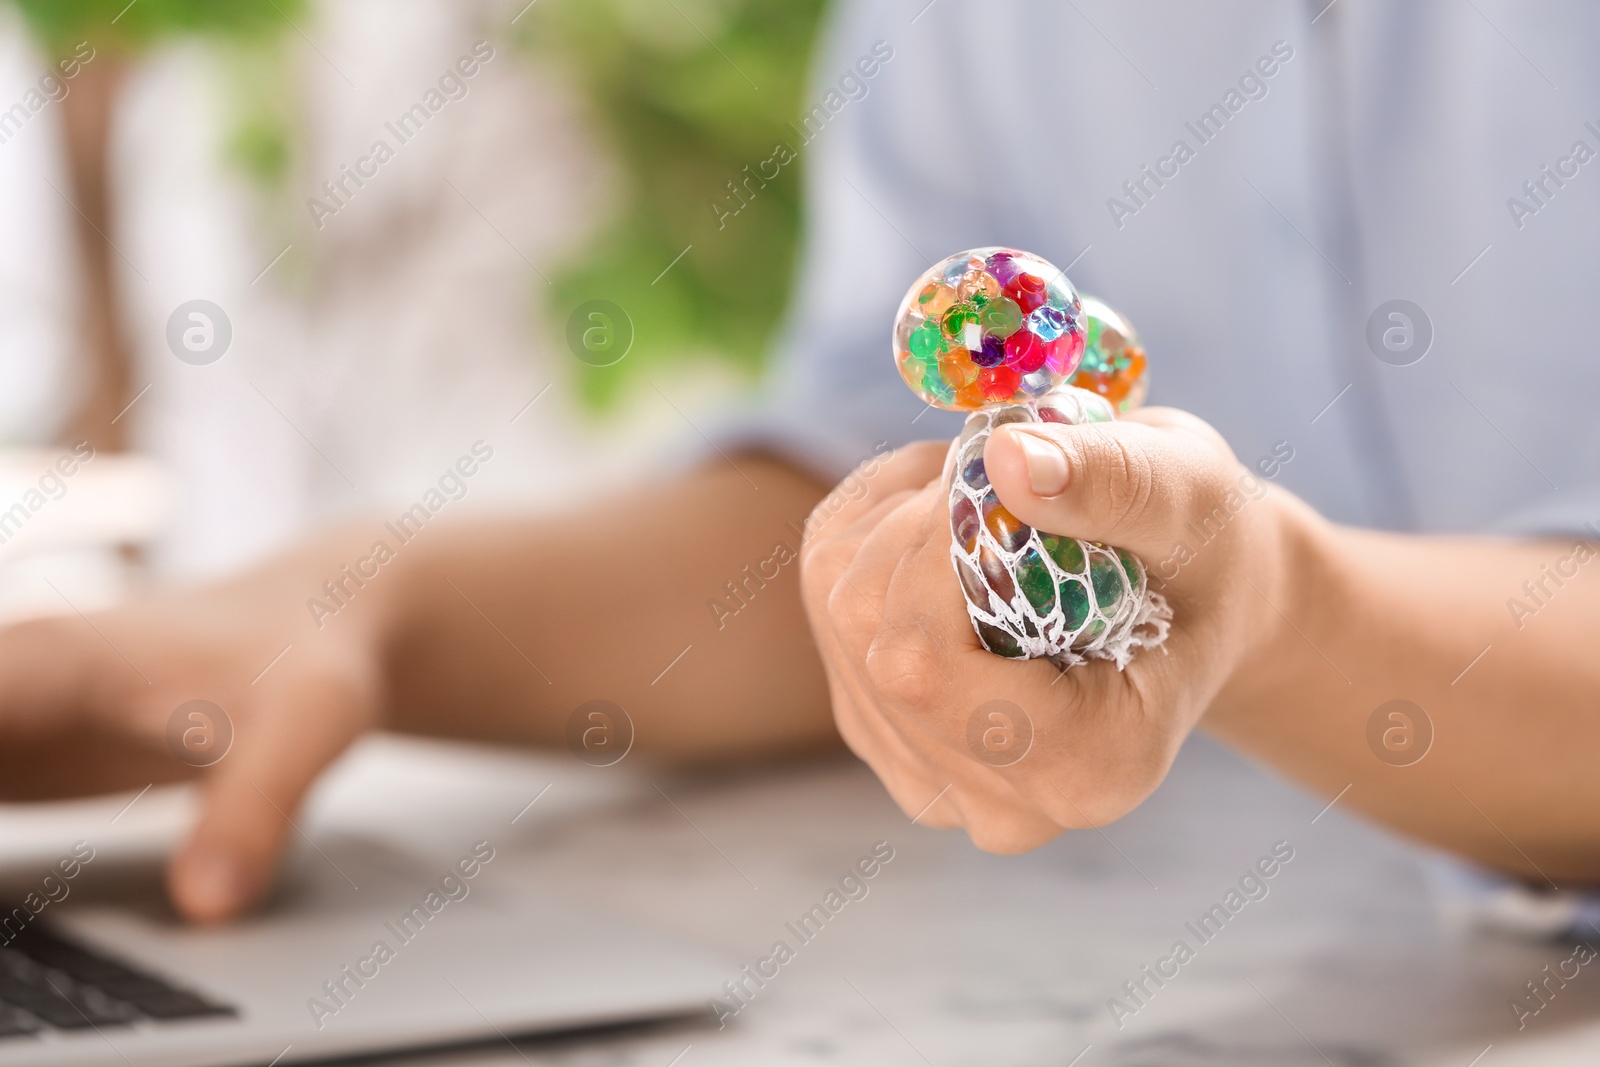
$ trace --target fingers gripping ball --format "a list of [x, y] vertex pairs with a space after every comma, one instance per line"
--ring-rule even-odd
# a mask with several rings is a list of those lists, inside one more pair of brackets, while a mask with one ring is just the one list
[[[1122, 549], [1032, 529], [1010, 514], [990, 487], [982, 456], [991, 431], [1013, 422], [1055, 422], [1072, 425], [1109, 421], [1143, 401], [1145, 360], [1133, 331], [1119, 315], [1094, 299], [1081, 300], [1064, 274], [1039, 257], [1012, 249], [986, 248], [950, 257], [915, 282], [902, 305], [894, 333], [894, 357], [907, 384], [929, 405], [973, 412], [957, 441], [946, 472], [952, 536], [951, 555], [975, 631], [987, 650], [1012, 659], [1048, 658], [1064, 669], [1090, 658], [1110, 659], [1123, 668], [1138, 648], [1158, 646], [1167, 636], [1171, 612], [1163, 598], [1150, 590], [1144, 563]], [[1012, 349], [1028, 354], [1013, 361]]]

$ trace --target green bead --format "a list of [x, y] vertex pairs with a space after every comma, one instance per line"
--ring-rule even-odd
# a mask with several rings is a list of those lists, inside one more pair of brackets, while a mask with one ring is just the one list
[[1124, 589], [1122, 576], [1116, 563], [1103, 557], [1096, 557], [1091, 564], [1091, 582], [1094, 588], [1097, 603], [1102, 613], [1109, 615], [1113, 614], [1122, 596]]
[[960, 338], [967, 323], [974, 323], [978, 321], [977, 315], [971, 306], [965, 302], [953, 306], [944, 313], [942, 320], [942, 326], [945, 335], [952, 338]]
[[1137, 560], [1128, 552], [1118, 549], [1117, 553], [1128, 579], [1128, 583], [1135, 596], [1139, 595], [1143, 589], [1143, 577]]
[[936, 360], [941, 346], [941, 340], [939, 328], [931, 322], [926, 322], [910, 334], [909, 349], [912, 355], [923, 361]]
[[1036, 612], [1041, 616], [1049, 615], [1054, 607], [1056, 597], [1054, 582], [1042, 558], [1033, 548], [1029, 548], [1018, 561], [1016, 569], [1019, 584], [1025, 596]]
[[1019, 305], [1008, 297], [1002, 297], [984, 307], [980, 316], [980, 321], [984, 331], [1003, 339], [1007, 338], [1021, 327], [1023, 317]]
[[1081, 628], [1089, 615], [1090, 607], [1087, 587], [1080, 581], [1069, 579], [1060, 583], [1060, 593], [1067, 629], [1074, 632]]
[[1041, 543], [1061, 570], [1070, 574], [1082, 573], [1084, 562], [1084, 555], [1081, 543], [1075, 538], [1046, 534], [1041, 536]]

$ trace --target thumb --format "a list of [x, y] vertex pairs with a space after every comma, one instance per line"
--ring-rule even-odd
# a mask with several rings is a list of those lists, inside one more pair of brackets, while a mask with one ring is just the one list
[[1216, 431], [1192, 415], [1163, 409], [1151, 409], [1125, 421], [1076, 425], [1049, 423], [1008, 424], [996, 430], [987, 442], [983, 463], [1001, 504], [1022, 522], [1043, 531], [1116, 545], [1149, 558], [1169, 550], [1190, 522], [1211, 514], [1238, 480], [1238, 464]]
[[297, 812], [306, 793], [322, 770], [351, 743], [369, 718], [351, 707], [365, 700], [348, 686], [298, 680], [272, 695], [242, 724], [232, 747], [211, 770], [203, 787], [202, 816], [172, 862], [168, 873], [169, 889], [177, 909], [190, 921], [213, 922], [231, 918], [255, 904], [267, 892], [289, 838], [300, 833]]

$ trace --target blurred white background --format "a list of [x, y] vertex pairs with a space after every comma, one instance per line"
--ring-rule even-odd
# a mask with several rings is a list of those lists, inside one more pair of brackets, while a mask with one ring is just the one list
[[[146, 389], [124, 416], [132, 450], [154, 460], [167, 474], [174, 507], [146, 553], [152, 574], [164, 578], [214, 575], [258, 559], [309, 526], [352, 511], [407, 507], [478, 439], [496, 450], [456, 511], [490, 502], [546, 509], [638, 473], [649, 445], [686, 437], [684, 420], [648, 391], [599, 424], [576, 408], [563, 336], [565, 311], [548, 307], [543, 272], [602, 220], [616, 181], [573, 95], [499, 36], [522, 5], [479, 0], [320, 0], [311, 22], [286, 39], [300, 99], [288, 101], [306, 149], [284, 191], [271, 191], [231, 162], [225, 149], [235, 125], [224, 53], [193, 41], [160, 49], [132, 71], [115, 117], [111, 148], [116, 266], [135, 355], [133, 393]], [[55, 446], [80, 389], [74, 252], [58, 104], [50, 104], [0, 148], [0, 440], [12, 448]], [[494, 44], [496, 57], [335, 216], [316, 229], [305, 199], [388, 134], [385, 129], [482, 38]], [[220, 305], [233, 323], [231, 350], [208, 367], [181, 363], [167, 348], [164, 330], [174, 307], [199, 297]], [[0, 101], [15, 101], [48, 68], [9, 7], [0, 6]], [[701, 412], [733, 388], [710, 373], [681, 396], [699, 396]], [[83, 609], [117, 595], [102, 577], [87, 581], [72, 604]], [[13, 454], [21, 485], [48, 456]]]

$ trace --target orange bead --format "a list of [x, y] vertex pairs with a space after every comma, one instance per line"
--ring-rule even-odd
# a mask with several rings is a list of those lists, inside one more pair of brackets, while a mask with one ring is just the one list
[[999, 281], [982, 268], [968, 272], [962, 279], [957, 289], [958, 299], [969, 300], [981, 293], [986, 304], [1000, 297], [1002, 291]]
[[943, 315], [956, 301], [956, 289], [933, 281], [924, 287], [918, 297], [918, 308], [926, 318], [938, 321]]
[[941, 374], [953, 389], [961, 389], [971, 384], [977, 380], [979, 369], [964, 347], [954, 347], [939, 363]]
[[974, 381], [957, 390], [955, 397], [958, 406], [965, 410], [975, 410], [984, 406], [989, 402], [981, 386], [975, 377]]
[[983, 521], [989, 532], [1006, 551], [1013, 552], [1020, 550], [1031, 535], [1031, 528], [1022, 522], [1000, 503], [991, 490], [986, 496], [983, 507]]

